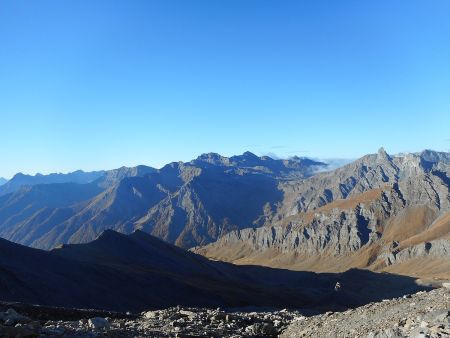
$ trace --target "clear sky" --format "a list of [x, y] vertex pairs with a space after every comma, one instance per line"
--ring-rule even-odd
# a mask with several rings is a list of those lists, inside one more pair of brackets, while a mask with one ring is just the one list
[[426, 148], [449, 151], [450, 147], [450, 0], [421, 1], [409, 0], [338, 1], [190, 0], [131, 0], [82, 0], [48, 1], [0, 0], [0, 176], [10, 177], [18, 171], [29, 173], [67, 172], [77, 169], [108, 169], [125, 165], [147, 164], [158, 167], [170, 161], [191, 159], [204, 152], [218, 152], [228, 156], [249, 150], [259, 154], [275, 153], [280, 156], [300, 155], [321, 158], [355, 158], [384, 146], [388, 152], [419, 151]]

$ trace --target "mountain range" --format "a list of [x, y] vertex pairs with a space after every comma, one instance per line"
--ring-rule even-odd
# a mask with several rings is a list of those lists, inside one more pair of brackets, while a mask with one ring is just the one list
[[8, 180], [2, 177], [0, 177], [0, 186], [1, 186], [8, 182]]
[[221, 237], [217, 242], [195, 250], [208, 257], [243, 264], [256, 264], [300, 270], [327, 271], [343, 271], [354, 267], [434, 278], [450, 278], [450, 154], [431, 151], [393, 156], [388, 155], [383, 148], [376, 154], [368, 155], [335, 170], [318, 174], [304, 181], [282, 182], [283, 199], [264, 226], [232, 231]]
[[143, 166], [96, 172], [30, 176], [18, 174], [0, 189], [0, 236], [10, 241], [37, 248], [49, 250], [64, 244], [89, 243], [109, 229], [129, 235], [139, 230], [182, 248], [187, 249], [213, 259], [235, 263], [320, 272], [342, 272], [352, 268], [360, 268], [433, 278], [450, 278], [450, 153], [427, 150], [417, 153], [390, 155], [382, 148], [375, 154], [370, 154], [331, 171], [326, 163], [298, 157], [282, 160], [256, 156], [249, 152], [237, 156], [225, 157], [214, 153], [204, 154], [189, 162], [173, 162], [159, 169]]
[[95, 240], [104, 230], [111, 229], [126, 233], [139, 229], [182, 247], [187, 248], [210, 243], [229, 231], [254, 225], [258, 226], [265, 223], [265, 218], [282, 198], [282, 191], [278, 188], [281, 181], [302, 180], [327, 167], [325, 163], [297, 157], [285, 160], [276, 160], [266, 156], [260, 157], [248, 152], [238, 156], [224, 157], [214, 153], [205, 154], [187, 163], [177, 162], [171, 163], [158, 170], [153, 168], [142, 166], [90, 173], [78, 172], [67, 174], [28, 176], [21, 174], [15, 176], [6, 184], [0, 187], [0, 237], [36, 248], [50, 249], [63, 243], [83, 243]]

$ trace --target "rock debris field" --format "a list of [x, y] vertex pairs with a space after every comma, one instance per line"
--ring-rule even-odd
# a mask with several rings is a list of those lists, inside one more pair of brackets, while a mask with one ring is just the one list
[[343, 312], [327, 313], [302, 319], [293, 323], [280, 335], [285, 338], [294, 337], [359, 337], [376, 338], [413, 337], [421, 338], [430, 337], [450, 337], [450, 290], [446, 288], [440, 288], [427, 292], [422, 291], [415, 294], [376, 303], [371, 303], [361, 307]]
[[306, 312], [286, 310], [267, 312], [241, 312], [212, 309], [176, 307], [162, 310], [144, 312], [138, 315], [111, 313], [98, 311], [61, 309], [3, 303], [0, 307], [0, 337], [7, 337], [278, 337], [365, 337], [369, 338], [408, 337], [450, 337], [450, 290], [444, 287], [427, 292], [422, 291], [415, 294], [371, 304], [341, 312], [328, 312], [318, 315], [306, 316]]

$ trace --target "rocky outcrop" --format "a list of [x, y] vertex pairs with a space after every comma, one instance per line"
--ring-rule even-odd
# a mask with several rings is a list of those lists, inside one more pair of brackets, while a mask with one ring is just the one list
[[384, 258], [387, 265], [392, 265], [398, 263], [403, 263], [413, 258], [426, 257], [432, 257], [439, 258], [450, 259], [450, 238], [448, 239], [442, 239], [429, 242], [422, 243], [409, 247], [399, 250], [388, 251], [379, 256], [380, 258]]

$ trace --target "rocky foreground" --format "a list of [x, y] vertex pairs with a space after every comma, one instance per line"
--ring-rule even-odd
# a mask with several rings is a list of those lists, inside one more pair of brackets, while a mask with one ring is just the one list
[[[11, 307], [0, 314], [0, 336], [11, 337], [99, 337], [103, 336], [112, 337], [262, 337], [276, 337], [293, 321], [305, 318], [299, 312], [285, 310], [274, 312], [227, 312], [219, 309], [189, 308], [176, 307], [162, 310], [144, 312], [137, 316], [127, 315], [122, 318], [100, 317], [82, 318], [78, 320], [38, 320], [20, 314]], [[84, 316], [89, 316], [89, 312], [79, 313]]]
[[329, 313], [302, 319], [293, 323], [282, 333], [281, 337], [365, 337], [369, 338], [424, 337], [450, 337], [450, 290], [445, 287], [428, 292], [421, 291], [415, 294], [376, 303], [371, 303], [361, 307], [343, 312]]
[[286, 310], [267, 312], [250, 312], [224, 311], [220, 309], [186, 308], [178, 307], [161, 310], [144, 312], [138, 315], [49, 308], [12, 304], [0, 306], [4, 311], [0, 313], [0, 336], [5, 337], [138, 337], [302, 337], [368, 337], [372, 338], [405, 337], [450, 337], [450, 289], [440, 288], [427, 292], [422, 292], [376, 303], [371, 303], [361, 307], [343, 312], [331, 312], [307, 317], [305, 312]]

